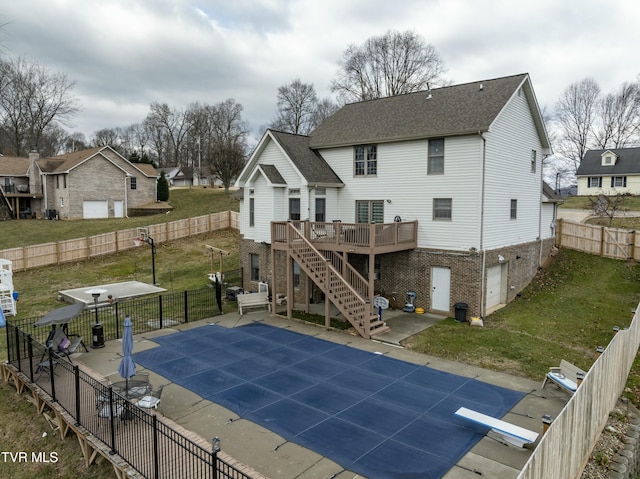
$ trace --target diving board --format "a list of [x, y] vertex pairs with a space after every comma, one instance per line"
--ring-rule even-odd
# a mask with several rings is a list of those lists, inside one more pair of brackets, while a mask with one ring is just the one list
[[534, 443], [539, 434], [535, 432], [484, 414], [468, 409], [464, 407], [460, 407], [455, 413], [456, 415], [464, 418], [476, 423], [489, 427], [495, 432], [501, 435], [509, 443], [519, 447], [524, 447], [525, 444]]

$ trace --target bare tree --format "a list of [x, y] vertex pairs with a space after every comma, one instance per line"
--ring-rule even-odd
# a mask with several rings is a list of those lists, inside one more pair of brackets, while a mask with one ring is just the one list
[[9, 146], [18, 157], [33, 148], [40, 149], [43, 133], [52, 124], [65, 124], [80, 110], [77, 101], [71, 94], [75, 84], [63, 73], [51, 73], [34, 61], [20, 58], [13, 60], [0, 61], [0, 125], [9, 141]]
[[109, 146], [115, 149], [119, 148], [121, 140], [117, 127], [116, 129], [110, 128], [106, 128], [95, 132], [93, 135], [92, 144], [93, 147]]
[[572, 163], [575, 173], [585, 153], [590, 148], [592, 130], [596, 116], [596, 110], [600, 89], [596, 81], [590, 77], [569, 86], [562, 94], [555, 106], [556, 119], [559, 125], [559, 136], [557, 145], [560, 153]]
[[594, 128], [595, 143], [599, 149], [614, 148], [624, 148], [638, 139], [639, 116], [640, 110], [640, 89], [638, 84], [625, 82], [621, 86], [618, 91], [607, 95], [599, 101], [597, 105], [598, 123]]
[[363, 45], [350, 45], [339, 62], [340, 69], [336, 78], [331, 83], [332, 91], [336, 92], [343, 101], [360, 101], [403, 94], [427, 89], [429, 83], [439, 83], [446, 69], [444, 62], [434, 47], [426, 42], [420, 35], [410, 31], [401, 32], [389, 30], [384, 35], [371, 37], [365, 41]]
[[244, 166], [246, 154], [246, 137], [248, 133], [248, 126], [242, 119], [243, 106], [231, 98], [208, 109], [212, 134], [209, 154], [206, 159], [212, 171], [219, 176], [225, 188], [225, 193], [229, 192], [229, 188]]
[[617, 193], [616, 195], [608, 196], [604, 194], [599, 194], [596, 196], [587, 196], [587, 208], [593, 211], [596, 216], [608, 218], [608, 225], [610, 228], [616, 215], [623, 214], [627, 211], [626, 204], [627, 195], [623, 193]]
[[318, 103], [313, 114], [312, 123], [314, 128], [318, 127], [323, 121], [335, 113], [340, 107], [329, 98], [325, 98]]
[[153, 102], [150, 107], [150, 112], [147, 118], [151, 125], [165, 134], [168, 141], [167, 150], [171, 151], [173, 158], [172, 158], [174, 166], [189, 166], [185, 162], [181, 161], [181, 152], [184, 142], [191, 127], [190, 110], [171, 109], [166, 103], [161, 104], [157, 102]]
[[314, 126], [313, 123], [314, 115], [318, 102], [315, 90], [312, 84], [304, 84], [299, 78], [289, 83], [287, 83], [278, 88], [277, 99], [277, 104], [278, 110], [277, 117], [272, 124], [272, 128], [296, 134], [308, 134]]
[[89, 143], [86, 138], [84, 134], [80, 132], [75, 132], [66, 137], [63, 144], [62, 153], [70, 153], [83, 150], [89, 148]]

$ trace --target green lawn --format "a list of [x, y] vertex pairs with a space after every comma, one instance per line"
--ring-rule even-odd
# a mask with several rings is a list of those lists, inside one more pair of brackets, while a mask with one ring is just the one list
[[169, 203], [175, 209], [167, 214], [126, 218], [58, 221], [52, 221], [44, 219], [34, 220], [21, 220], [0, 222], [0, 249], [5, 249], [65, 240], [142, 226], [155, 224], [224, 211], [239, 211], [239, 203], [229, 195], [224, 195], [224, 189], [215, 189], [198, 187], [171, 190]]

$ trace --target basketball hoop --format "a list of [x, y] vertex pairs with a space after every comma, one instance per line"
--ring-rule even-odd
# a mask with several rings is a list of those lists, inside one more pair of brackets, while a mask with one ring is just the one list
[[144, 239], [142, 238], [133, 238], [134, 246], [138, 247], [142, 245], [144, 243]]

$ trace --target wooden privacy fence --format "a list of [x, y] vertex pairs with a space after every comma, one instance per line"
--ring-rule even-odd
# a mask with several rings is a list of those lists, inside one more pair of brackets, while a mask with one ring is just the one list
[[[8, 249], [0, 251], [0, 257], [12, 261], [13, 271], [21, 271], [51, 265], [83, 260], [97, 256], [112, 254], [135, 247], [133, 239], [137, 237], [137, 227], [108, 233], [62, 241]], [[239, 213], [230, 211], [207, 215], [148, 226], [149, 236], [153, 238], [155, 243], [161, 243], [228, 228], [239, 229]]]
[[640, 343], [640, 321], [638, 317], [640, 310], [639, 304], [630, 326], [618, 332], [587, 373], [582, 383], [541, 439], [535, 450], [518, 476], [518, 479], [577, 478], [581, 475], [596, 442], [606, 423], [609, 414], [614, 408], [624, 388]]
[[640, 259], [640, 232], [630, 230], [605, 227], [573, 222], [559, 219], [556, 235], [558, 246], [616, 259]]

